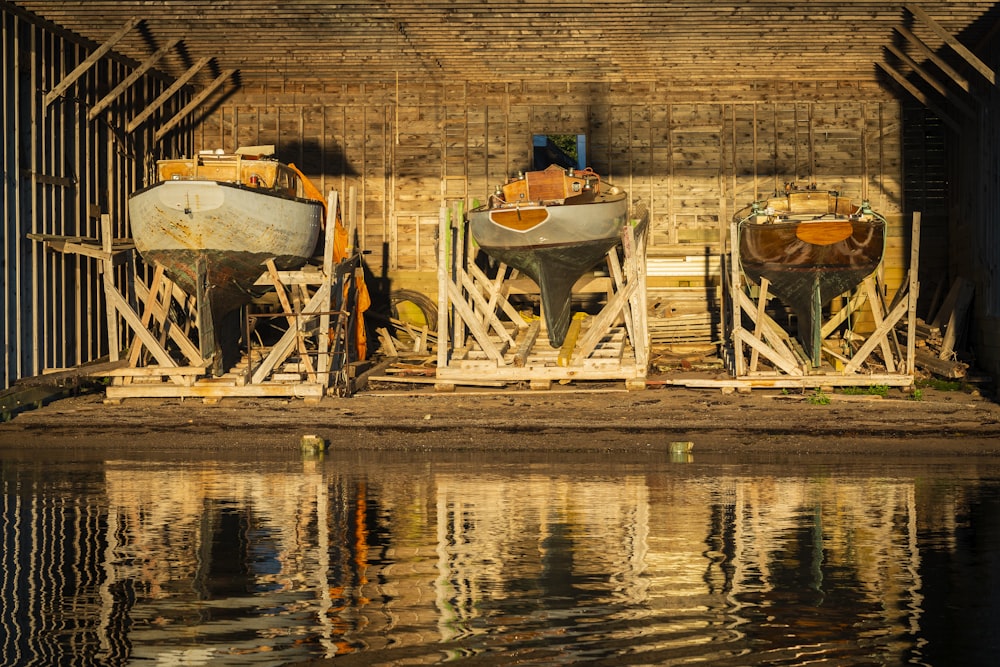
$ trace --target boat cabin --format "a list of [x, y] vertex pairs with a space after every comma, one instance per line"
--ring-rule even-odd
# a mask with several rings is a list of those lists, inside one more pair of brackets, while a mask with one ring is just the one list
[[223, 154], [212, 152], [203, 152], [194, 157], [162, 160], [157, 162], [157, 177], [158, 181], [177, 180], [208, 180], [220, 182], [235, 183], [250, 187], [274, 190], [291, 197], [304, 197], [302, 181], [295, 170], [271, 158], [234, 154]]

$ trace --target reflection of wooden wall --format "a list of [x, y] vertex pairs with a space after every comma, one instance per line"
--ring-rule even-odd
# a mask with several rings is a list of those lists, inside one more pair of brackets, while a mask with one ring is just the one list
[[[233, 149], [242, 144], [277, 144], [280, 158], [299, 164], [323, 189], [356, 187], [362, 242], [376, 265], [386, 243], [388, 269], [403, 272], [433, 272], [436, 265], [435, 230], [442, 200], [482, 201], [507, 176], [530, 165], [532, 133], [586, 134], [588, 163], [603, 176], [649, 203], [651, 214], [650, 256], [705, 255], [706, 248], [717, 253], [734, 211], [792, 180], [866, 197], [898, 226], [902, 203], [901, 128], [899, 103], [878, 89], [863, 89], [857, 84], [790, 84], [677, 90], [648, 83], [615, 86], [577, 83], [449, 84], [432, 90], [393, 84], [346, 86], [320, 94], [245, 92], [222, 105], [198, 127], [196, 141], [199, 147]], [[909, 234], [899, 226], [891, 230], [887, 267], [891, 284], [899, 282], [907, 254], [901, 238]]]

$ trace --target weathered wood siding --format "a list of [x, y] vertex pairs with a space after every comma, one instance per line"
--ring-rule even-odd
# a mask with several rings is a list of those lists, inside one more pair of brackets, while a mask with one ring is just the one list
[[[280, 158], [299, 163], [321, 188], [357, 189], [360, 243], [385, 269], [418, 281], [418, 273], [433, 273], [436, 265], [436, 226], [441, 206], [459, 201], [471, 207], [512, 174], [531, 165], [532, 134], [585, 134], [588, 164], [604, 177], [647, 203], [651, 211], [650, 257], [716, 256], [724, 246], [733, 212], [793, 181], [866, 198], [892, 220], [885, 274], [892, 288], [900, 283], [908, 260], [909, 223], [904, 224], [900, 103], [881, 90], [831, 84], [734, 87], [728, 90], [677, 90], [648, 83], [628, 86], [555, 83], [449, 84], [430, 89], [395, 84], [346, 86], [321, 93], [243, 91], [210, 114], [196, 131], [195, 147], [233, 149], [244, 144], [276, 144]], [[689, 276], [660, 276], [651, 264], [653, 283], [690, 285], [705, 281], [703, 261]]]
[[[88, 111], [131, 72], [136, 64], [118, 57], [103, 58], [47, 105], [45, 97], [87, 58], [91, 49], [80, 44], [78, 38], [6, 6], [0, 9], [2, 108], [0, 207], [3, 231], [0, 247], [0, 389], [8, 388], [16, 379], [37, 375], [48, 369], [67, 368], [108, 355], [105, 299], [96, 262], [86, 257], [49, 252], [27, 234], [98, 237], [100, 214], [111, 214], [116, 237], [128, 237], [125, 211], [127, 195], [142, 185], [143, 156], [150, 151], [152, 126], [148, 124], [128, 133], [127, 122], [156, 98], [171, 82], [145, 75], [95, 118], [88, 119]], [[189, 132], [182, 131], [165, 139], [156, 149], [170, 152], [190, 150]], [[153, 121], [171, 117], [189, 98], [185, 91], [167, 103]]]

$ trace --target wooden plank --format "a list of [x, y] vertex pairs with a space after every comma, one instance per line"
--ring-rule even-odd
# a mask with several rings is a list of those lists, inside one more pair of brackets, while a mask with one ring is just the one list
[[915, 72], [936, 91], [969, 118], [974, 118], [976, 113], [970, 106], [966, 104], [957, 96], [951, 94], [945, 86], [938, 81], [927, 69], [918, 64], [904, 52], [888, 42], [884, 47], [897, 58]]
[[855, 354], [851, 362], [844, 369], [845, 374], [855, 373], [869, 356], [876, 346], [884, 343], [889, 332], [909, 309], [908, 301], [901, 301], [889, 314], [875, 331], [866, 340]]
[[[768, 278], [762, 276], [759, 290], [756, 314], [754, 321], [753, 337], [758, 341], [762, 341], [763, 329], [763, 321], [766, 314], [765, 310], [770, 282]], [[752, 349], [749, 365], [749, 372], [756, 371], [759, 358], [759, 352], [757, 348]]]
[[516, 366], [523, 367], [526, 363], [529, 355], [537, 340], [541, 326], [541, 320], [534, 320], [522, 333], [517, 342], [517, 351], [512, 362]]
[[[159, 324], [165, 329], [168, 336], [179, 348], [183, 356], [193, 365], [200, 365], [203, 361], [198, 347], [191, 341], [186, 332], [179, 328], [176, 323], [166, 319], [165, 315], [169, 308], [171, 298], [175, 299], [179, 296], [185, 299], [191, 298], [184, 293], [170, 281], [164, 281], [164, 287], [165, 291], [162, 310], [157, 315]], [[146, 302], [151, 298], [149, 289], [139, 280], [136, 284], [136, 295], [140, 302]], [[184, 308], [183, 303], [179, 303]]]
[[282, 397], [322, 400], [326, 389], [318, 383], [257, 383], [241, 385], [227, 385], [203, 382], [187, 386], [164, 384], [110, 386], [106, 388], [106, 398], [112, 400], [121, 400], [129, 398], [211, 398], [215, 399], [232, 398]]
[[[269, 258], [264, 262], [268, 272], [272, 279], [275, 292], [286, 315], [286, 321], [289, 329], [299, 330], [299, 323], [284, 287], [280, 282], [277, 275], [277, 269], [273, 259]], [[305, 364], [308, 373], [314, 373], [315, 370], [309, 357], [304, 338], [298, 334], [296, 337], [296, 346], [300, 356]], [[328, 312], [328, 309], [324, 309], [323, 313]], [[320, 336], [321, 339], [328, 337]]]
[[212, 59], [209, 57], [204, 57], [200, 59], [154, 100], [144, 107], [142, 111], [129, 122], [126, 126], [126, 132], [131, 133], [156, 111], [179, 90]]
[[173, 38], [144, 61], [136, 68], [121, 82], [92, 107], [88, 112], [87, 116], [88, 122], [95, 118], [127, 89], [137, 81], [176, 45], [180, 42], [180, 38]]
[[954, 282], [952, 291], [945, 303], [950, 305], [946, 311], [939, 313], [934, 322], [941, 327], [944, 333], [939, 354], [940, 359], [947, 359], [953, 355], [955, 345], [961, 332], [961, 327], [965, 326], [967, 312], [971, 304], [974, 292], [973, 284], [959, 276]]
[[868, 297], [868, 301], [876, 329], [876, 331], [883, 330], [885, 331], [878, 343], [881, 348], [884, 362], [889, 373], [895, 372], [895, 362], [893, 352], [888, 339], [894, 331], [894, 327], [882, 327], [884, 319], [882, 308], [882, 301], [877, 290], [874, 276], [868, 276], [863, 283], [863, 288], [866, 292]]
[[95, 50], [81, 63], [47, 93], [43, 100], [45, 107], [49, 106], [55, 99], [61, 95], [81, 76], [85, 73], [101, 58], [106, 54], [133, 29], [140, 23], [141, 17], [132, 17], [116, 32]]
[[918, 5], [910, 3], [906, 5], [906, 9], [915, 17], [926, 25], [992, 85], [996, 85], [996, 79], [994, 71], [939, 24], [925, 11]]
[[932, 101], [924, 94], [912, 84], [901, 74], [889, 65], [878, 60], [875, 64], [882, 69], [888, 74], [902, 87], [926, 107], [932, 111], [949, 127], [957, 133], [961, 133], [962, 127], [939, 105]]
[[236, 69], [229, 69], [221, 74], [207, 86], [196, 94], [190, 101], [171, 118], [155, 131], [153, 137], [155, 141], [159, 141], [163, 136], [177, 125], [208, 98], [211, 94], [237, 71]]
[[895, 30], [917, 49], [920, 53], [934, 64], [938, 69], [944, 73], [958, 86], [968, 94], [971, 90], [970, 83], [945, 61], [932, 49], [905, 27], [896, 25]]
[[300, 327], [304, 328], [308, 322], [315, 318], [315, 313], [324, 310], [329, 310], [331, 291], [329, 283], [320, 285], [313, 297], [302, 309], [298, 327], [290, 327], [273, 346], [267, 356], [253, 374], [251, 380], [252, 384], [262, 384], [274, 368], [288, 357], [299, 336]]

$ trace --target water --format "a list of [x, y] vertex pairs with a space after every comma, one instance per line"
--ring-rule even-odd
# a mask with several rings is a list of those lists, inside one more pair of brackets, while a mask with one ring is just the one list
[[701, 457], [694, 455], [645, 454], [345, 453], [315, 459], [289, 450], [242, 460], [236, 455], [97, 454], [25, 455], [3, 461], [0, 657], [4, 665], [279, 665], [332, 658], [333, 665], [477, 664], [752, 665], [961, 665], [994, 664], [1000, 627], [1000, 462], [993, 460], [826, 460], [795, 458], [748, 461]]

